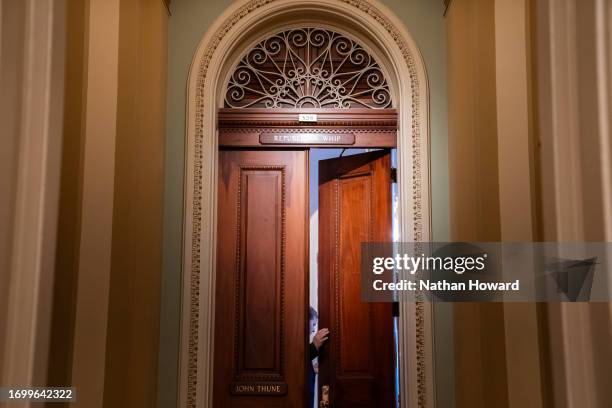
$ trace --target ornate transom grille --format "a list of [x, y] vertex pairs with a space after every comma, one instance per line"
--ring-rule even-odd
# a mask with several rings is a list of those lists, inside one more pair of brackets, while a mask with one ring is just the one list
[[243, 57], [232, 74], [228, 84], [225, 99], [225, 108], [339, 108], [343, 109], [361, 107], [376, 109], [390, 108], [392, 103], [389, 86], [378, 63], [363, 47], [352, 40], [336, 32], [319, 28], [300, 28], [280, 32], [260, 42]]

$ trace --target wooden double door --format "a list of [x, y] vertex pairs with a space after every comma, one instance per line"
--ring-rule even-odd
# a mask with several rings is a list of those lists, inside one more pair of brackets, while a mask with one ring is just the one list
[[216, 279], [213, 407], [306, 407], [309, 393], [308, 368], [309, 361], [309, 188], [319, 188], [319, 252], [318, 269], [319, 327], [329, 327], [329, 341], [319, 350], [319, 397], [323, 385], [329, 388], [329, 407], [394, 407], [394, 341], [391, 303], [363, 303], [360, 296], [360, 251], [362, 242], [391, 241], [390, 155], [388, 149], [323, 161], [319, 165], [319, 186], [309, 186], [309, 149], [300, 148], [291, 150], [277, 149], [220, 150], [219, 157], [217, 267]]

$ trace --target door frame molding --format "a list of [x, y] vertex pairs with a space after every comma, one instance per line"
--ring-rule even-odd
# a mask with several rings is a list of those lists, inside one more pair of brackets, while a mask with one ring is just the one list
[[[400, 233], [405, 241], [428, 241], [431, 237], [430, 180], [430, 134], [428, 81], [424, 62], [416, 44], [400, 20], [389, 10], [376, 0], [239, 0], [226, 9], [205, 34], [196, 51], [190, 69], [187, 87], [186, 146], [184, 200], [182, 299], [178, 407], [200, 408], [212, 406], [217, 211], [216, 204], [217, 192], [218, 138], [217, 111], [223, 104], [225, 80], [231, 66], [237, 63], [240, 55], [257, 39], [292, 22], [292, 25], [320, 24], [354, 36], [375, 55], [387, 74], [398, 114], [398, 179]], [[435, 407], [433, 339], [433, 305], [419, 296], [416, 301], [400, 302], [399, 346], [400, 350], [400, 389], [403, 407]]]

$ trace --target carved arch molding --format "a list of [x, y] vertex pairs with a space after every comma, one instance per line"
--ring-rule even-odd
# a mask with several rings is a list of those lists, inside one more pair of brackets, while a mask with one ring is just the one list
[[[271, 10], [286, 10], [292, 7], [316, 7], [355, 17], [363, 27], [375, 30], [383, 39], [393, 66], [386, 66], [394, 75], [392, 82], [383, 76], [373, 82], [369, 93], [341, 92], [328, 88], [322, 101], [333, 100], [345, 108], [371, 103], [370, 108], [379, 109], [395, 105], [399, 110], [398, 155], [401, 210], [401, 230], [405, 240], [426, 241], [430, 236], [429, 167], [429, 123], [427, 79], [423, 62], [414, 42], [398, 20], [376, 0], [242, 0], [234, 3], [205, 35], [196, 52], [190, 72], [188, 88], [187, 143], [183, 271], [184, 275], [179, 406], [193, 408], [210, 406], [212, 396], [210, 363], [212, 354], [212, 318], [214, 314], [214, 263], [216, 175], [216, 110], [231, 103], [244, 107], [253, 101], [254, 94], [246, 102], [240, 96], [243, 91], [246, 97], [249, 91], [244, 89], [233, 96], [237, 101], [227, 102], [232, 78], [223, 89], [214, 84], [224, 66], [230, 72], [226, 65], [227, 46], [238, 39], [249, 24], [258, 24], [253, 15], [261, 17]], [[425, 407], [434, 405], [431, 307], [420, 294], [414, 301], [401, 303], [400, 351], [407, 361], [402, 367], [400, 388], [406, 397], [402, 401], [402, 407]], [[259, 103], [286, 107], [282, 103], [295, 103], [296, 94], [284, 101], [291, 89], [283, 91], [262, 87]], [[311, 81], [331, 80], [320, 73], [315, 79], [313, 59], [309, 58], [310, 76], [304, 71], [300, 87]], [[391, 82], [398, 92], [398, 101], [380, 99], [373, 92], [389, 92]], [[379, 62], [374, 59], [357, 69], [368, 69], [373, 72], [380, 68]], [[248, 54], [243, 54], [235, 70], [239, 68]], [[351, 42], [351, 49], [360, 48], [359, 44]], [[288, 86], [296, 87], [290, 78]]]

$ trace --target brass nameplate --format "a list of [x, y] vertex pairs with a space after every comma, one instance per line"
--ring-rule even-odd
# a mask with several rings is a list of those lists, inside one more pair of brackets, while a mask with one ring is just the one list
[[351, 133], [343, 133], [339, 134], [333, 133], [260, 133], [260, 144], [278, 144], [301, 145], [351, 145], [355, 143], [355, 135]]
[[235, 382], [231, 384], [231, 394], [235, 395], [254, 396], [262, 395], [269, 396], [282, 396], [287, 394], [287, 384], [280, 382]]

